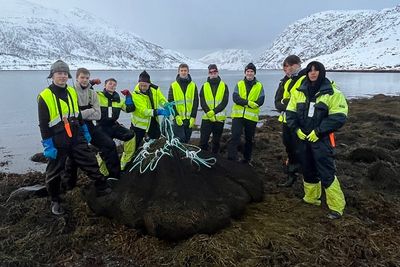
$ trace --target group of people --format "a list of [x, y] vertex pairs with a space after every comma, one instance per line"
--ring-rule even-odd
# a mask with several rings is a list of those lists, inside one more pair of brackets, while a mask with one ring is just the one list
[[[76, 185], [78, 166], [92, 179], [99, 195], [107, 194], [111, 192], [108, 180], [118, 180], [145, 138], [157, 139], [161, 136], [160, 123], [160, 116], [171, 118], [173, 133], [183, 143], [189, 143], [196, 120], [199, 104], [204, 112], [200, 128], [200, 149], [209, 150], [209, 139], [212, 134], [211, 147], [212, 153], [220, 153], [220, 141], [227, 116], [227, 107], [229, 99], [228, 85], [219, 76], [218, 67], [214, 64], [209, 64], [207, 81], [203, 84], [199, 93], [197, 86], [190, 76], [188, 64], [180, 64], [175, 81], [171, 83], [166, 99], [158, 86], [151, 82], [149, 73], [145, 71], [141, 72], [137, 83], [133, 90], [126, 89], [121, 91], [122, 96], [116, 91], [117, 80], [111, 77], [105, 81], [103, 91], [95, 92], [93, 86], [102, 83], [99, 79], [90, 79], [90, 71], [84, 68], [78, 68], [73, 88], [66, 83], [72, 77], [68, 65], [59, 59], [51, 67], [49, 77], [53, 82], [38, 95], [39, 124], [44, 150], [44, 156], [49, 159], [46, 171], [46, 185], [51, 201], [51, 210], [53, 214], [60, 215], [64, 213], [60, 197], [61, 189], [68, 190]], [[345, 98], [325, 76], [325, 68], [320, 62], [312, 62], [302, 71], [300, 67], [300, 59], [293, 55], [285, 59], [283, 66], [286, 75], [281, 81], [275, 97], [276, 108], [282, 113], [279, 118], [283, 126], [283, 139], [288, 155], [288, 180], [278, 186], [292, 186], [299, 172], [303, 173], [304, 179], [305, 203], [320, 205], [321, 185], [325, 188], [327, 202], [330, 209], [329, 218], [341, 218], [345, 203], [343, 194], [336, 176], [330, 134], [342, 126], [346, 120], [347, 106]], [[250, 62], [244, 69], [244, 78], [237, 82], [232, 94], [233, 104], [230, 116], [232, 120], [231, 137], [228, 147], [228, 160], [238, 161], [238, 149], [243, 131], [245, 140], [242, 163], [251, 164], [253, 141], [261, 107], [265, 99], [263, 84], [256, 79], [256, 66]], [[131, 126], [127, 128], [118, 122], [121, 110], [131, 114]], [[119, 158], [114, 138], [123, 141], [123, 155]], [[89, 143], [98, 149], [100, 157], [89, 147]]]
[[344, 195], [336, 175], [334, 156], [335, 139], [334, 132], [343, 126], [347, 118], [348, 106], [345, 97], [337, 88], [335, 83], [326, 78], [326, 70], [322, 63], [315, 61], [310, 62], [305, 69], [301, 69], [301, 59], [295, 55], [290, 55], [283, 61], [283, 68], [285, 75], [281, 80], [275, 96], [275, 107], [280, 113], [279, 120], [282, 124], [282, 139], [288, 156], [287, 165], [287, 180], [277, 185], [285, 188], [291, 186], [295, 181], [299, 172], [303, 174], [304, 197], [303, 201], [309, 204], [320, 206], [321, 202], [322, 186], [325, 191], [326, 201], [329, 208], [328, 218], [333, 219], [341, 218], [346, 204]]

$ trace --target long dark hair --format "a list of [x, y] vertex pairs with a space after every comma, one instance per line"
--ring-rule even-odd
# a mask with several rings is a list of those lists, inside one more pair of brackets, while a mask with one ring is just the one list
[[[326, 70], [323, 64], [317, 61], [312, 61], [307, 65], [306, 70], [307, 75], [306, 78], [311, 86], [317, 89], [319, 89], [323, 81], [325, 80], [326, 76]], [[309, 79], [308, 75], [310, 71], [311, 73], [312, 67], [316, 68], [314, 69], [318, 71], [319, 71], [319, 75], [316, 81], [313, 82], [309, 80]]]

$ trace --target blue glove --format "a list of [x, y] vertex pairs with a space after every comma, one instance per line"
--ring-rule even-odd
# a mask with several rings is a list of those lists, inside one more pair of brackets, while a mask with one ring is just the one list
[[88, 125], [84, 124], [79, 128], [83, 131], [84, 136], [88, 143], [90, 143], [91, 139], [92, 139], [87, 126]]
[[157, 109], [157, 115], [169, 116], [171, 115], [169, 109]]
[[133, 100], [131, 95], [127, 96], [126, 95], [125, 101], [125, 105], [133, 105]]
[[44, 152], [43, 153], [46, 158], [52, 159], [56, 159], [57, 157], [57, 150], [54, 146], [52, 138], [51, 137], [47, 139], [41, 141], [44, 148]]

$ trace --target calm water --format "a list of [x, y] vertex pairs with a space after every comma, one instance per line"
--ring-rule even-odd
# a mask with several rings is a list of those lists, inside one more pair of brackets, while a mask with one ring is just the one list
[[[49, 71], [0, 71], [1, 96], [0, 114], [0, 162], [9, 161], [8, 165], [0, 167], [0, 171], [24, 173], [30, 170], [44, 170], [44, 164], [32, 163], [29, 159], [33, 154], [42, 151], [40, 132], [38, 126], [36, 98], [40, 91], [47, 86], [49, 82], [46, 78]], [[400, 95], [400, 73], [328, 73], [328, 78], [335, 80], [342, 92], [349, 98], [370, 96], [378, 93]], [[257, 77], [264, 85], [266, 101], [261, 111], [265, 114], [275, 115], [273, 101], [276, 88], [282, 75], [281, 71], [264, 71], [257, 71]], [[140, 71], [92, 71], [92, 77], [98, 77], [103, 81], [108, 78], [113, 77], [118, 80], [118, 91], [127, 88], [132, 90], [137, 80]], [[159, 85], [166, 96], [169, 85], [175, 78], [176, 70], [158, 70], [149, 72], [153, 83]], [[243, 77], [243, 71], [220, 71], [221, 78], [228, 84], [231, 93], [236, 82]], [[191, 77], [199, 86], [206, 81], [207, 70], [191, 70]], [[121, 122], [129, 127], [129, 114], [121, 114]], [[102, 90], [102, 86], [97, 86], [96, 90]], [[230, 97], [229, 107], [233, 103]], [[202, 115], [198, 114], [198, 123]]]

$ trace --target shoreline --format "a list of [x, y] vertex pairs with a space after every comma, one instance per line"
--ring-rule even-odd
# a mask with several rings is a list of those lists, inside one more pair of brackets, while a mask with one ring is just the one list
[[[327, 69], [326, 72], [340, 72], [347, 73], [345, 72], [352, 73], [400, 73], [400, 69], [346, 69]], [[94, 68], [90, 70], [93, 71], [110, 71], [114, 72], [127, 71], [140, 71], [144, 69], [146, 69], [150, 71], [175, 71], [175, 69], [149, 69], [145, 68], [135, 69], [96, 69]], [[7, 71], [11, 72], [14, 71], [48, 71], [48, 68], [42, 69], [1, 69], [1, 67], [0, 66], [0, 71]], [[280, 69], [258, 69], [258, 71], [283, 71]], [[224, 69], [220, 69], [220, 70], [225, 71], [242, 71], [241, 69], [237, 70]], [[191, 68], [191, 70], [199, 70], [203, 71], [208, 69], [203, 69]], [[76, 71], [76, 69], [71, 67], [71, 71]]]

